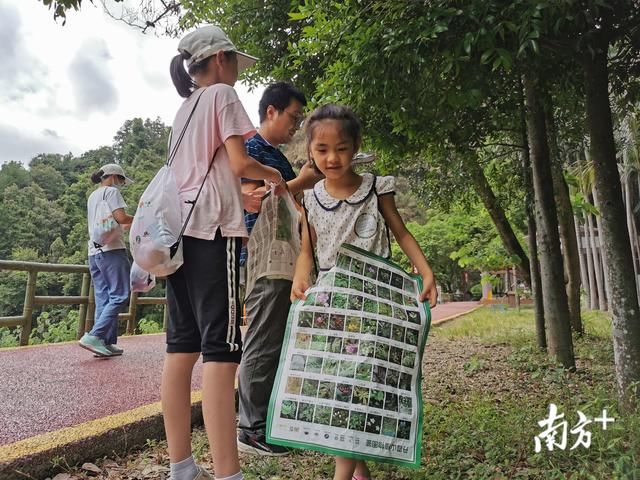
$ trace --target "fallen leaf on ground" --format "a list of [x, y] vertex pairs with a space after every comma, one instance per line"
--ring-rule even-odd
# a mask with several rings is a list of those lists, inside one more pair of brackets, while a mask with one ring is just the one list
[[101, 469], [93, 463], [87, 463], [89, 462], [85, 463], [81, 466], [81, 469], [86, 471], [91, 472], [98, 474], [102, 473], [102, 469]]
[[53, 476], [52, 480], [71, 480], [72, 478], [72, 476], [70, 474], [66, 473], [62, 473], [58, 474], [54, 477]]

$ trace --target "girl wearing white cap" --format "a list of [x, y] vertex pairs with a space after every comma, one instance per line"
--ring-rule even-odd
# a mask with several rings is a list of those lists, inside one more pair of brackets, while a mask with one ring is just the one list
[[[125, 213], [126, 204], [119, 190], [121, 186], [132, 182], [125, 174], [121, 166], [116, 164], [107, 164], [91, 176], [92, 182], [101, 185], [89, 197], [87, 204], [89, 235], [88, 250], [90, 272], [94, 286], [95, 298], [95, 320], [92, 330], [84, 335], [79, 342], [80, 346], [103, 358], [122, 355], [123, 350], [117, 346], [118, 322], [118, 315], [129, 299], [129, 285], [130, 265], [124, 243], [122, 226], [128, 227], [134, 218]], [[96, 225], [102, 229], [102, 239], [97, 243], [94, 229]], [[105, 209], [108, 216], [104, 216]]]
[[166, 281], [169, 316], [167, 331], [167, 350], [163, 372], [161, 396], [173, 480], [210, 479], [210, 475], [193, 461], [191, 449], [191, 378], [193, 368], [201, 353], [203, 358], [203, 414], [217, 479], [242, 480], [237, 452], [234, 384], [236, 371], [241, 358], [240, 309], [238, 290], [240, 248], [247, 233], [244, 222], [243, 203], [239, 178], [244, 177], [282, 185], [283, 180], [278, 170], [263, 165], [247, 155], [243, 141], [256, 132], [233, 87], [241, 70], [255, 62], [255, 58], [238, 51], [220, 28], [206, 25], [186, 35], [178, 45], [179, 54], [171, 61], [170, 73], [179, 95], [186, 99], [176, 114], [169, 149], [175, 153], [171, 165], [186, 214], [202, 185], [201, 191], [183, 237], [184, 264]]

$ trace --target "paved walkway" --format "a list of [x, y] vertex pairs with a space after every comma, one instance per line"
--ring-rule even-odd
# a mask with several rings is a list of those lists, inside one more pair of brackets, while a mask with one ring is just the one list
[[482, 306], [479, 302], [473, 301], [469, 301], [467, 302], [453, 302], [439, 305], [434, 309], [432, 311], [432, 325], [437, 325], [468, 313]]
[[[118, 343], [126, 350], [124, 356], [107, 359], [94, 359], [90, 353], [78, 347], [76, 342], [0, 350], [0, 447], [7, 447], [14, 442], [132, 410], [159, 401], [160, 377], [164, 353], [164, 334], [122, 337]], [[437, 324], [475, 309], [480, 305], [476, 302], [455, 302], [439, 305], [433, 311], [432, 324]], [[200, 390], [200, 362], [194, 372], [193, 390]]]

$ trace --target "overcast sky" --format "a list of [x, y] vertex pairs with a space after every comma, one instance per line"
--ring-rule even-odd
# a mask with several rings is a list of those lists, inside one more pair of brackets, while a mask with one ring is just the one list
[[[36, 0], [0, 0], [0, 164], [14, 159], [27, 165], [31, 158], [40, 153], [71, 153], [78, 155], [88, 150], [111, 144], [116, 131], [128, 119], [136, 117], [155, 119], [159, 117], [169, 125], [181, 101], [172, 84], [168, 71], [170, 59], [175, 54], [178, 40], [143, 33], [105, 15], [100, 7], [84, 1], [80, 12], [69, 11], [66, 25], [54, 22], [52, 12]], [[261, 89], [250, 92], [238, 82], [235, 87], [254, 124], [258, 124], [257, 106]]]

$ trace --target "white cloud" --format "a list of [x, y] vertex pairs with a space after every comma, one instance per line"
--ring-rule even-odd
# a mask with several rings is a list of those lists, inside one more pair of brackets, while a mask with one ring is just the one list
[[47, 70], [40, 60], [25, 48], [21, 41], [23, 33], [21, 18], [18, 10], [10, 4], [0, 4], [0, 64], [2, 68], [0, 72], [0, 88], [2, 95], [11, 101], [17, 102], [29, 95], [41, 90], [44, 86], [38, 79], [46, 76]]
[[[37, 153], [71, 153], [78, 155], [87, 150], [111, 144], [116, 132], [126, 120], [136, 117], [159, 119], [169, 125], [182, 100], [175, 91], [169, 75], [169, 63], [176, 50], [178, 40], [146, 34], [110, 18], [90, 2], [83, 2], [81, 12], [70, 12], [65, 26], [54, 22], [52, 12], [39, 2], [20, 0], [2, 0], [0, 6], [0, 130], [0, 163], [16, 160], [26, 163]], [[252, 121], [258, 125], [258, 103], [262, 88], [250, 92], [239, 82], [235, 87]]]
[[118, 93], [114, 84], [113, 76], [109, 68], [109, 62], [112, 58], [106, 43], [103, 39], [91, 38], [82, 42], [69, 66], [69, 77], [76, 103], [76, 112], [81, 119], [94, 112], [102, 112], [106, 114], [114, 112], [118, 105]]
[[2, 156], [2, 163], [9, 161], [24, 161], [24, 159], [30, 159], [41, 153], [54, 153], [65, 154], [73, 150], [72, 146], [68, 143], [66, 139], [60, 136], [54, 130], [44, 130], [40, 132], [36, 132], [4, 125], [0, 125], [0, 149]]

